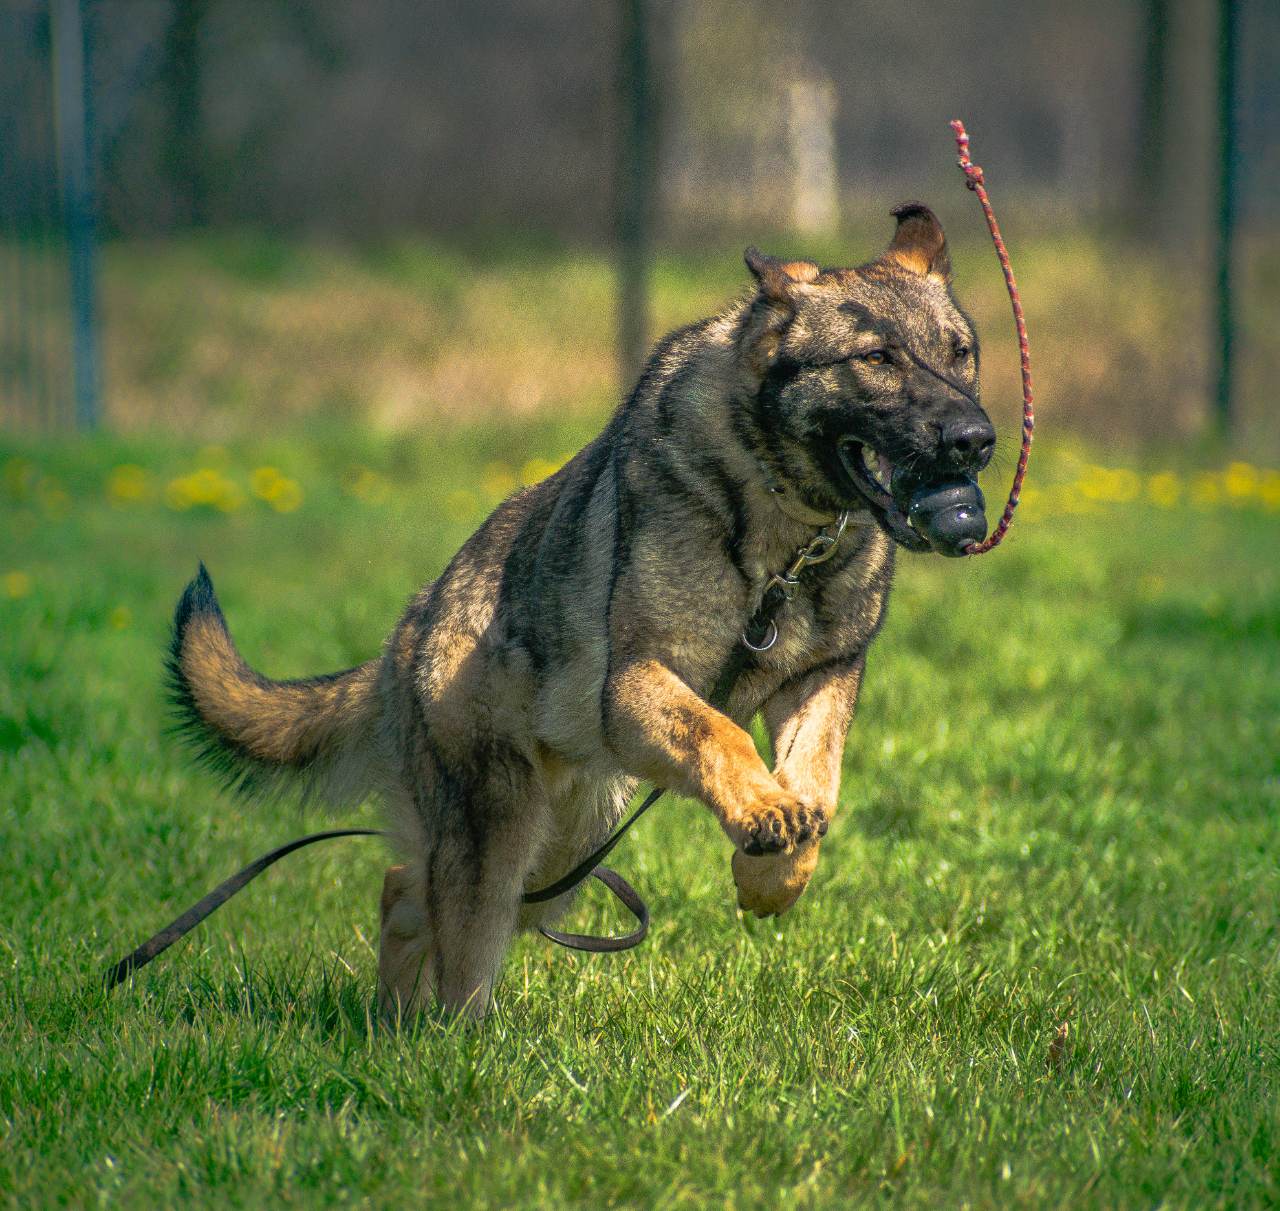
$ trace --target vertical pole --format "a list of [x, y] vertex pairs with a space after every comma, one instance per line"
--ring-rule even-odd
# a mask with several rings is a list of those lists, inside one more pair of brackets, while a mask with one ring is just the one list
[[164, 147], [164, 161], [169, 181], [175, 226], [202, 227], [207, 219], [208, 182], [205, 169], [200, 44], [200, 34], [206, 10], [206, 0], [174, 0], [171, 22], [165, 38], [164, 54], [159, 74], [168, 108], [168, 121]]
[[88, 50], [83, 23], [82, 0], [52, 0], [54, 55], [54, 84], [65, 224], [69, 241], [76, 415], [77, 427], [92, 430], [99, 423], [99, 390], [95, 287], [96, 223], [92, 154], [93, 116], [86, 64]]
[[655, 148], [647, 0], [622, 0], [619, 75], [620, 139], [616, 210], [616, 232], [619, 282], [618, 329], [620, 368], [626, 391], [639, 375], [647, 356], [649, 333], [649, 269]]
[[[1159, 221], [1168, 217], [1159, 213], [1165, 184], [1166, 156], [1167, 65], [1169, 46], [1169, 0], [1144, 0], [1144, 34], [1138, 156], [1138, 190], [1134, 210], [1139, 223], [1149, 229], [1153, 215]], [[1148, 239], [1155, 233], [1147, 229], [1140, 233]]]
[[1237, 74], [1236, 69], [1239, 14], [1238, 0], [1218, 0], [1218, 164], [1215, 323], [1217, 366], [1214, 422], [1221, 436], [1230, 436], [1234, 420], [1234, 345], [1235, 331], [1232, 290], [1233, 247], [1237, 212]]

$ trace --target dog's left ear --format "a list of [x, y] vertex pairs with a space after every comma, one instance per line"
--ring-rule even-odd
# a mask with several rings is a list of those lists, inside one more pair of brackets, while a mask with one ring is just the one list
[[739, 342], [740, 350], [755, 373], [763, 375], [776, 358], [786, 329], [795, 317], [799, 297], [819, 276], [821, 271], [817, 265], [805, 260], [785, 261], [762, 253], [753, 246], [745, 250], [744, 261], [757, 282], [757, 294], [751, 305]]
[[897, 220], [896, 233], [882, 259], [893, 261], [903, 268], [920, 275], [934, 277], [947, 284], [951, 279], [951, 268], [944, 231], [934, 213], [920, 202], [906, 202], [891, 211]]
[[794, 306], [796, 288], [813, 283], [821, 273], [817, 264], [804, 260], [786, 261], [761, 253], [755, 246], [745, 249], [744, 260], [757, 282], [760, 295], [770, 302], [790, 307]]

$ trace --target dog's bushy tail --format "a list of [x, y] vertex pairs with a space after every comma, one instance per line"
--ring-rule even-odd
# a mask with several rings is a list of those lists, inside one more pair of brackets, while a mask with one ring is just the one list
[[378, 659], [336, 674], [279, 682], [260, 676], [242, 659], [232, 640], [203, 563], [177, 604], [167, 665], [169, 692], [178, 716], [177, 728], [233, 789], [258, 797], [294, 786], [304, 795], [340, 804], [356, 801], [372, 788], [375, 777], [372, 755]]

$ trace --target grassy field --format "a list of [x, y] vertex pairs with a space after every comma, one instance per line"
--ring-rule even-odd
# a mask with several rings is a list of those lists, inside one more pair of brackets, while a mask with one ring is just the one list
[[[243, 651], [270, 674], [300, 676], [373, 654], [411, 588], [437, 571], [486, 509], [518, 480], [542, 475], [591, 431], [589, 421], [443, 429], [433, 438], [370, 438], [345, 428], [202, 449], [159, 438], [7, 445], [0, 459], [0, 1193], [13, 1205], [317, 1204], [810, 1206], [881, 1200], [921, 1206], [1275, 1206], [1280, 1185], [1280, 477], [1240, 463], [1218, 472], [1093, 466], [1074, 448], [1046, 451], [1022, 522], [1002, 550], [974, 562], [906, 558], [847, 753], [841, 809], [815, 883], [791, 915], [770, 923], [735, 913], [727, 842], [696, 804], [665, 802], [623, 847], [617, 863], [649, 897], [656, 923], [647, 945], [622, 957], [580, 957], [528, 938], [510, 956], [496, 1014], [480, 1030], [428, 1025], [396, 1038], [371, 1021], [381, 842], [351, 840], [293, 858], [111, 997], [96, 986], [102, 968], [251, 855], [321, 821], [289, 807], [248, 810], [223, 795], [165, 735], [159, 660], [171, 606], [199, 556], [208, 562]], [[574, 921], [607, 927], [612, 911], [590, 897]]]

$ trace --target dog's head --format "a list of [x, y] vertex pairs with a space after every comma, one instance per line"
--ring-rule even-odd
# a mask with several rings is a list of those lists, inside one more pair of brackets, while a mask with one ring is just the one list
[[957, 555], [985, 534], [982, 499], [974, 477], [991, 460], [996, 433], [979, 400], [977, 336], [952, 292], [945, 236], [933, 212], [917, 202], [896, 208], [897, 230], [886, 251], [876, 260], [854, 269], [823, 269], [808, 260], [782, 261], [749, 248], [745, 259], [758, 284], [738, 336], [737, 353], [750, 386], [744, 406], [764, 458], [787, 488], [815, 504], [869, 508], [892, 537], [904, 546]]

